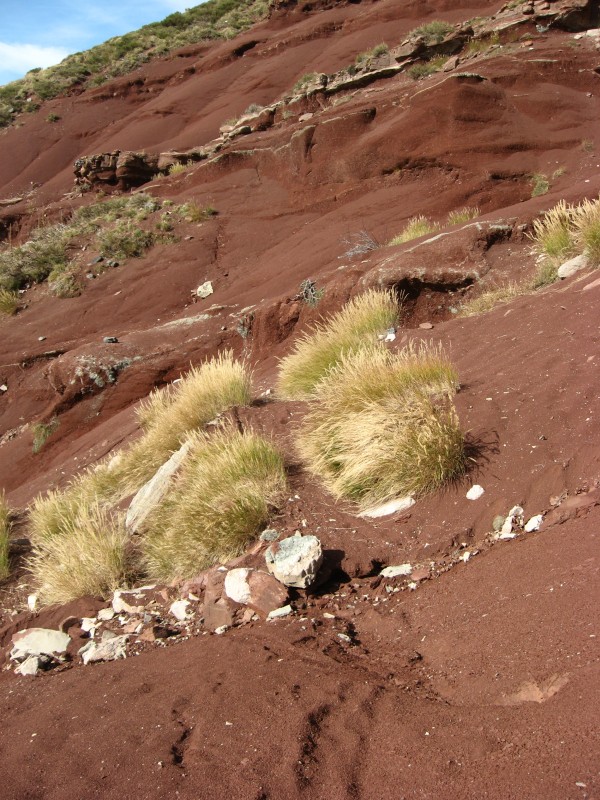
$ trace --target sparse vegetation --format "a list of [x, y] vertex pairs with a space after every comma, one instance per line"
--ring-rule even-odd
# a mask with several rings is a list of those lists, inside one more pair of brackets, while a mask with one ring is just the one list
[[573, 236], [575, 244], [579, 252], [584, 252], [591, 266], [600, 267], [600, 199], [592, 201], [586, 199], [580, 205], [575, 207], [572, 214]]
[[365, 230], [362, 230], [355, 234], [351, 234], [343, 238], [342, 241], [348, 248], [344, 254], [344, 257], [351, 258], [357, 255], [363, 255], [379, 248], [381, 244], [372, 234]]
[[145, 251], [153, 245], [155, 240], [154, 234], [150, 231], [144, 230], [131, 221], [122, 221], [111, 229], [100, 231], [97, 236], [98, 244], [102, 255], [113, 258], [141, 257]]
[[7, 289], [0, 289], [0, 313], [9, 316], [15, 314], [19, 307], [19, 297], [18, 293]]
[[218, 213], [216, 209], [210, 205], [202, 206], [194, 201], [189, 201], [176, 208], [176, 213], [188, 223], [197, 223], [205, 221], [217, 215]]
[[69, 56], [56, 66], [28, 71], [26, 77], [0, 87], [0, 124], [9, 125], [15, 115], [23, 111], [36, 111], [39, 107], [39, 100], [47, 100], [62, 94], [76, 86], [97, 86], [114, 77], [128, 73], [153, 58], [163, 56], [178, 47], [208, 39], [229, 39], [266, 15], [269, 7], [269, 0], [209, 0], [184, 11], [171, 14], [161, 21], [147, 25], [123, 36], [115, 37], [89, 50]]
[[450, 226], [465, 223], [475, 218], [480, 215], [480, 209], [477, 207], [464, 206], [466, 207], [449, 212], [447, 219], [447, 224]]
[[10, 547], [10, 513], [4, 492], [0, 493], [0, 581], [6, 580], [10, 573], [10, 557], [9, 553]]
[[54, 418], [45, 423], [41, 422], [32, 425], [33, 443], [32, 448], [34, 454], [38, 454], [52, 434], [56, 431], [59, 426], [59, 422], [57, 418]]
[[441, 42], [454, 30], [454, 26], [447, 22], [439, 20], [434, 20], [417, 27], [410, 32], [409, 38], [423, 38], [426, 44], [436, 44]]
[[380, 57], [390, 52], [387, 44], [382, 42], [374, 47], [370, 50], [360, 53], [356, 56], [355, 63], [357, 65], [361, 65], [366, 64], [372, 60]]
[[486, 291], [465, 303], [460, 307], [459, 316], [466, 317], [477, 315], [491, 310], [498, 305], [505, 303], [518, 296], [523, 294], [528, 290], [528, 286], [511, 282], [506, 285], [494, 288]]
[[391, 239], [388, 244], [391, 246], [396, 246], [428, 234], [433, 233], [439, 229], [439, 224], [430, 221], [427, 217], [420, 215], [410, 219], [400, 233]]
[[544, 214], [543, 218], [533, 222], [534, 234], [533, 232], [534, 247], [539, 255], [551, 260], [558, 259], [563, 259], [574, 253], [574, 245], [572, 233], [572, 220], [573, 208], [562, 199], [558, 204]]
[[532, 187], [531, 196], [534, 197], [542, 195], [548, 192], [550, 187], [550, 182], [548, 176], [542, 173], [534, 173], [531, 177], [531, 185]]
[[53, 123], [57, 122], [61, 119], [60, 116], [54, 113], [50, 113], [46, 118], [46, 122]]
[[310, 73], [306, 73], [295, 83], [293, 87], [293, 91], [302, 91], [309, 85], [315, 81], [317, 77], [317, 73], [315, 71]]
[[278, 505], [286, 484], [283, 460], [271, 442], [250, 431], [241, 433], [230, 426], [210, 435], [198, 432], [190, 437], [191, 450], [173, 489], [158, 511], [150, 518], [148, 530], [142, 542], [146, 572], [154, 579], [169, 581], [178, 578], [186, 578], [211, 565], [239, 555], [268, 519], [272, 507]]
[[176, 176], [188, 172], [188, 166], [180, 162], [172, 164], [169, 168], [168, 173], [171, 176]]
[[317, 289], [316, 282], [309, 279], [305, 279], [300, 286], [299, 298], [310, 307], [316, 307], [324, 295], [324, 289]]
[[452, 401], [458, 382], [456, 371], [439, 348], [423, 345], [406, 347], [400, 354], [393, 354], [381, 345], [345, 354], [319, 384], [315, 393], [316, 402], [303, 421], [298, 438], [298, 449], [312, 473], [320, 477], [335, 497], [353, 500], [364, 508], [397, 496], [431, 492], [462, 473], [465, 468], [464, 440]]
[[447, 59], [445, 56], [437, 56], [427, 61], [411, 66], [407, 71], [408, 75], [415, 80], [419, 80], [429, 76], [441, 70]]
[[395, 323], [398, 315], [398, 304], [391, 292], [370, 290], [364, 294], [354, 298], [328, 320], [314, 326], [312, 330], [297, 340], [291, 353], [281, 361], [277, 385], [278, 394], [285, 399], [307, 399], [313, 396], [318, 385], [343, 356], [374, 346], [377, 336]]
[[65, 502], [65, 497], [55, 492], [35, 502], [30, 515], [32, 546], [32, 553], [29, 566], [41, 603], [63, 603], [85, 595], [96, 595], [107, 596], [116, 589], [126, 584], [130, 574], [127, 555], [127, 540], [123, 519], [98, 503], [88, 500], [76, 504]]
[[468, 43], [465, 54], [467, 57], [482, 54], [488, 51], [493, 46], [500, 44], [500, 38], [498, 32], [495, 31], [488, 35], [477, 38], [472, 38]]

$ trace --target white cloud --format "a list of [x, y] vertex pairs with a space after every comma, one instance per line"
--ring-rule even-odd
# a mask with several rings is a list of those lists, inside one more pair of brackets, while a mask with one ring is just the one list
[[46, 46], [24, 43], [8, 43], [0, 42], [0, 61], [3, 66], [3, 71], [18, 75], [22, 75], [30, 69], [38, 67], [47, 67], [58, 63], [68, 55], [69, 51], [60, 47]]

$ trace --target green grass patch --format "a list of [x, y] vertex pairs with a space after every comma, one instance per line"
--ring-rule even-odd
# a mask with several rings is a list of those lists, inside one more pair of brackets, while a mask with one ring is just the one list
[[399, 245], [428, 234], [433, 233], [439, 230], [439, 225], [429, 220], [426, 216], [420, 215], [410, 219], [400, 233], [391, 239], [387, 245], [392, 246]]

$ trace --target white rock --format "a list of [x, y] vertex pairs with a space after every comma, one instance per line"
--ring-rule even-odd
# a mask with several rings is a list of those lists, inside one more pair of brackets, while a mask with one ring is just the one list
[[509, 512], [501, 528], [501, 534], [510, 534], [514, 525], [522, 528], [523, 522], [523, 508], [519, 506], [513, 506]]
[[574, 257], [563, 263], [558, 269], [557, 274], [559, 278], [564, 279], [570, 277], [587, 266], [588, 260], [585, 254], [581, 254]]
[[386, 578], [393, 578], [401, 576], [407, 576], [411, 574], [412, 570], [412, 565], [409, 563], [404, 563], [404, 564], [386, 567], [380, 572], [380, 576]]
[[89, 618], [90, 617], [85, 617], [81, 619], [81, 628], [84, 633], [89, 633], [93, 636], [96, 627], [97, 621], [95, 617]]
[[8, 390], [8, 386], [6, 384], [2, 384], [1, 386], [0, 384], [0, 391], [5, 392], [9, 391]]
[[213, 289], [211, 281], [207, 281], [202, 284], [196, 289], [196, 294], [199, 298], [204, 299], [209, 296], [213, 294]]
[[402, 511], [406, 510], [415, 504], [414, 498], [410, 496], [406, 496], [404, 497], [394, 499], [383, 504], [366, 510], [360, 513], [358, 516], [364, 518], [378, 518]]
[[290, 615], [292, 612], [292, 608], [289, 604], [272, 611], [268, 613], [267, 620], [269, 621], [278, 618], [284, 617]]
[[129, 506], [126, 517], [126, 528], [131, 533], [136, 533], [142, 529], [146, 520], [150, 514], [162, 501], [169, 490], [174, 477], [180, 469], [186, 458], [191, 446], [187, 441], [161, 466], [150, 480], [142, 486], [133, 498]]
[[543, 514], [539, 514], [531, 517], [525, 525], [523, 530], [526, 532], [538, 531], [543, 521]]
[[181, 599], [173, 602], [170, 607], [170, 612], [174, 617], [180, 621], [185, 621], [187, 617], [187, 610], [190, 604], [189, 600], [185, 599]]
[[113, 595], [112, 604], [113, 609], [116, 614], [126, 613], [133, 614], [137, 614], [142, 613], [145, 609], [144, 603], [134, 605], [127, 600], [144, 600], [144, 592], [155, 588], [154, 584], [131, 590], [116, 590]]
[[268, 570], [278, 581], [289, 587], [305, 588], [311, 585], [315, 580], [323, 559], [321, 544], [317, 537], [311, 535], [305, 536], [297, 535], [272, 543], [264, 554]]
[[32, 655], [28, 657], [21, 663], [15, 668], [15, 673], [23, 675], [36, 675], [38, 672], [41, 664], [40, 657]]
[[466, 551], [461, 554], [460, 558], [464, 563], [468, 562], [472, 554], [468, 551]]
[[97, 619], [101, 621], [109, 621], [113, 619], [115, 615], [115, 610], [111, 607], [110, 607], [99, 610], [97, 615]]
[[83, 663], [86, 665], [93, 662], [117, 660], [126, 657], [126, 643], [128, 639], [127, 634], [106, 639], [99, 643], [90, 641], [79, 650]]
[[28, 608], [31, 613], [35, 613], [37, 606], [37, 594], [30, 594], [27, 598], [27, 604]]
[[218, 627], [214, 630], [214, 634], [218, 635], [222, 635], [223, 634], [228, 630], [228, 626], [227, 625], [223, 625]]
[[480, 498], [484, 494], [485, 490], [479, 484], [475, 484], [467, 491], [466, 498], [470, 500], [476, 500]]
[[36, 656], [47, 655], [59, 655], [65, 652], [71, 640], [70, 636], [60, 631], [42, 628], [32, 628], [17, 632], [12, 636], [13, 646], [10, 656], [12, 660], [19, 660], [32, 655]]
[[248, 579], [251, 570], [244, 568], [236, 568], [229, 571], [225, 577], [224, 586], [225, 594], [232, 600], [237, 603], [244, 605], [249, 603], [251, 596], [251, 592]]

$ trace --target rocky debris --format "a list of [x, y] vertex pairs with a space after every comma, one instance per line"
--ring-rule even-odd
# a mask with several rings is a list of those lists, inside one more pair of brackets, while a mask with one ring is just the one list
[[158, 156], [141, 152], [115, 150], [111, 152], [81, 157], [74, 162], [75, 184], [91, 186], [100, 183], [106, 183], [112, 185], [118, 185], [121, 190], [139, 186], [149, 181], [159, 172], [158, 165]]
[[160, 504], [168, 491], [175, 476], [181, 468], [189, 452], [190, 444], [186, 442], [160, 467], [152, 478], [140, 488], [130, 503], [126, 516], [126, 529], [132, 533], [141, 531], [147, 518]]
[[267, 619], [269, 621], [287, 616], [291, 614], [293, 610], [289, 604], [282, 607], [275, 609], [268, 614]]
[[320, 540], [316, 537], [311, 535], [305, 536], [297, 535], [272, 543], [264, 554], [268, 570], [278, 581], [289, 587], [302, 588], [310, 587], [315, 581], [319, 570], [323, 562], [323, 555]]
[[360, 513], [358, 516], [364, 518], [378, 518], [406, 510], [414, 505], [416, 501], [410, 496], [406, 496], [401, 498], [397, 498], [389, 501], [381, 505], [370, 508]]
[[[130, 614], [136, 614], [141, 613], [145, 610], [146, 606], [154, 597], [156, 585], [149, 585], [132, 590], [118, 590], [114, 592], [112, 602], [112, 608], [116, 614], [120, 614], [124, 612]], [[134, 600], [138, 603], [133, 605]]]
[[557, 275], [559, 278], [564, 279], [571, 277], [579, 271], [586, 268], [588, 264], [588, 260], [586, 254], [581, 254], [572, 258], [565, 262], [558, 268]]
[[105, 631], [101, 642], [90, 641], [78, 651], [85, 666], [86, 664], [103, 661], [111, 661], [124, 658], [126, 657], [126, 646], [129, 636], [125, 635], [120, 636], [112, 635], [108, 636], [109, 631]]
[[254, 610], [266, 615], [284, 604], [288, 596], [287, 589], [271, 575], [263, 571], [246, 568], [237, 568], [229, 571], [225, 576], [224, 585], [225, 594], [236, 603], [247, 606]]
[[25, 660], [18, 664], [15, 669], [15, 673], [25, 676], [35, 676], [44, 665], [44, 663], [40, 657], [36, 656], [28, 656]]
[[271, 542], [276, 541], [279, 537], [279, 532], [273, 529], [266, 529], [259, 535], [259, 540], [265, 542]]
[[212, 295], [214, 291], [211, 281], [206, 281], [197, 288], [195, 292], [196, 296], [201, 299], [204, 299]]
[[533, 532], [539, 530], [543, 521], [543, 514], [537, 514], [530, 518], [524, 527], [524, 532]]
[[380, 573], [381, 577], [386, 578], [393, 578], [401, 576], [407, 576], [412, 574], [413, 568], [410, 563], [400, 564], [402, 565], [389, 566], [383, 569]]
[[30, 656], [59, 656], [65, 654], [71, 640], [70, 636], [60, 631], [42, 628], [32, 628], [20, 631], [13, 635], [12, 640], [13, 646], [10, 654], [11, 660], [20, 660]]
[[188, 608], [190, 604], [188, 600], [182, 599], [173, 602], [170, 606], [169, 610], [172, 615], [179, 621], [183, 621], [187, 618], [188, 614]]
[[466, 494], [466, 498], [473, 501], [479, 499], [484, 494], [485, 490], [480, 485], [476, 484], [470, 488]]

